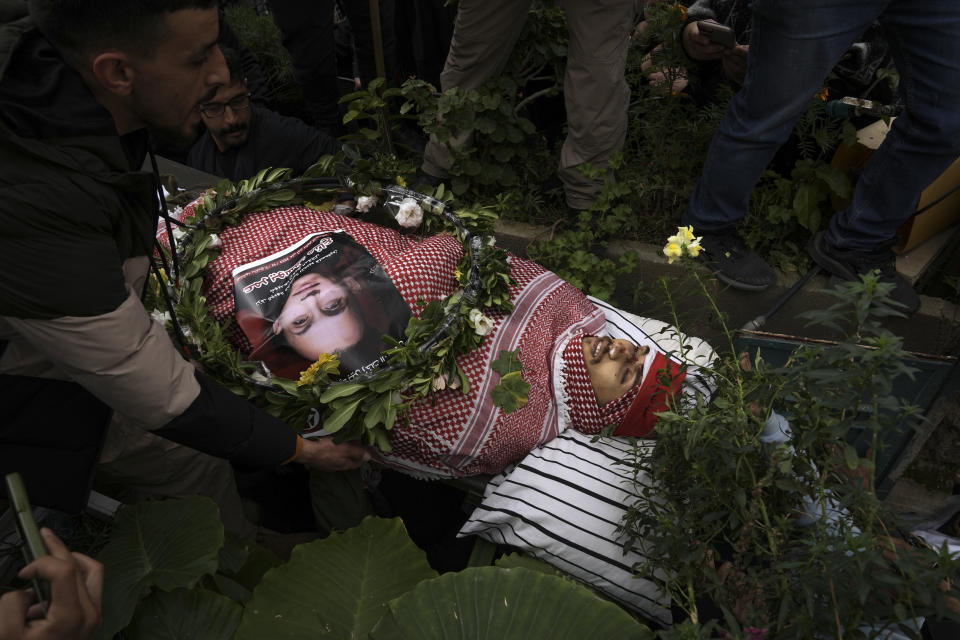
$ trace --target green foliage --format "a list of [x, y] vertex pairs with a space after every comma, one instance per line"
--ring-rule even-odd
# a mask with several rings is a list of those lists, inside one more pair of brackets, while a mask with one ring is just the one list
[[217, 552], [223, 546], [224, 534], [216, 506], [209, 498], [193, 497], [177, 501], [149, 502], [121, 509], [118, 513], [110, 542], [98, 554], [97, 559], [104, 564], [106, 578], [103, 597], [103, 622], [97, 637], [110, 638], [131, 621], [138, 601], [156, 589], [164, 591], [195, 586], [204, 575], [212, 574], [217, 568]]
[[500, 382], [493, 388], [491, 395], [495, 403], [500, 406], [505, 414], [509, 414], [527, 404], [530, 385], [522, 377], [522, 367], [517, 352], [502, 350], [498, 358], [491, 363], [492, 369], [500, 375]]
[[387, 603], [437, 574], [428, 565], [425, 554], [411, 542], [400, 519], [385, 520], [370, 517], [354, 529], [296, 547], [289, 563], [269, 571], [255, 590], [244, 611], [243, 620], [237, 634], [237, 640], [269, 638], [308, 639], [323, 635], [333, 638], [363, 638], [387, 611]]
[[[121, 631], [124, 638], [151, 640], [163, 638], [215, 640], [219, 639], [376, 638], [408, 637], [423, 640], [442, 637], [489, 638], [517, 638], [650, 637], [649, 632], [616, 606], [602, 600], [574, 582], [554, 576], [535, 561], [506, 558], [500, 567], [487, 567], [439, 576], [429, 567], [424, 553], [413, 545], [401, 520], [369, 517], [354, 529], [295, 547], [288, 563], [268, 568], [279, 561], [253, 543], [223, 536], [215, 504], [206, 498], [189, 498], [145, 503], [120, 510], [112, 538], [100, 558], [106, 565], [104, 610], [105, 625], [98, 637], [109, 638]], [[224, 594], [222, 578], [249, 587], [253, 595], [238, 599]], [[156, 563], [144, 577], [142, 557]], [[440, 621], [452, 635], [434, 635]], [[596, 628], [602, 636], [590, 636]]]
[[651, 632], [614, 604], [601, 600], [585, 589], [562, 578], [523, 568], [478, 567], [444, 575], [423, 583], [389, 604], [389, 611], [371, 631], [372, 640], [457, 640], [526, 640], [532, 638], [571, 639], [593, 638], [644, 639], [653, 637]]
[[799, 154], [788, 179], [771, 170], [767, 171], [753, 193], [749, 215], [741, 228], [745, 239], [749, 244], [766, 256], [772, 265], [784, 271], [802, 271], [810, 264], [804, 250], [806, 240], [822, 228], [834, 209], [834, 203], [849, 200], [853, 189], [845, 173], [830, 164], [833, 152], [841, 139], [851, 145], [855, 143], [855, 131], [849, 121], [839, 121], [826, 115], [823, 98], [815, 97], [796, 127], [796, 135]]
[[[895, 518], [875, 497], [870, 483], [857, 479], [860, 468], [872, 470], [884, 433], [914, 412], [892, 395], [894, 378], [913, 374], [900, 340], [882, 327], [878, 319], [896, 313], [889, 297], [891, 286], [867, 275], [859, 282], [847, 283], [833, 292], [839, 302], [829, 309], [808, 314], [811, 319], [843, 330], [848, 337], [836, 344], [812, 344], [796, 349], [786, 366], [774, 368], [758, 357], [751, 371], [743, 371], [734, 358], [723, 361], [712, 373], [718, 388], [714, 400], [685, 413], [661, 413], [654, 456], [635, 458], [635, 468], [654, 482], [642, 488], [623, 525], [626, 533], [643, 543], [651, 561], [636, 569], [641, 575], [666, 574], [671, 595], [690, 614], [691, 624], [661, 634], [665, 638], [695, 637], [698, 599], [712, 599], [725, 614], [716, 626], [735, 637], [742, 637], [748, 627], [769, 630], [768, 638], [807, 638], [851, 631], [865, 624], [888, 630], [918, 615], [944, 614], [946, 593], [940, 588], [959, 565], [935, 550], [903, 550], [894, 546], [889, 533], [897, 530]], [[789, 419], [793, 439], [784, 444], [765, 444], [760, 438], [765, 422], [754, 417], [752, 403], [761, 416], [775, 410]], [[869, 433], [874, 444], [865, 460], [848, 442], [849, 433]]]
[[[534, 245], [530, 249], [531, 257], [554, 271], [561, 277], [590, 295], [607, 300], [612, 299], [618, 277], [630, 273], [636, 265], [636, 255], [631, 252], [623, 253], [617, 261], [605, 255], [608, 244], [607, 239], [623, 233], [623, 229], [631, 223], [633, 215], [628, 205], [620, 200], [628, 186], [613, 179], [612, 172], [623, 166], [623, 155], [615, 154], [610, 163], [610, 170], [604, 173], [604, 182], [597, 200], [589, 210], [580, 212], [570, 228], [563, 230], [555, 237]], [[589, 167], [585, 167], [585, 173], [594, 174]]]
[[196, 587], [192, 589], [177, 589], [171, 592], [155, 591], [145, 598], [138, 607], [135, 617], [124, 633], [124, 638], [131, 640], [231, 640], [242, 616], [242, 608], [230, 598], [202, 588]]
[[535, 128], [531, 121], [519, 115], [519, 107], [524, 104], [520, 96], [522, 87], [508, 77], [496, 77], [477, 89], [464, 90], [454, 87], [437, 98], [419, 91], [417, 81], [407, 81], [403, 90], [411, 109], [417, 110], [419, 126], [440, 143], [452, 145], [452, 163], [449, 182], [454, 195], [463, 196], [469, 192], [474, 197], [536, 181], [541, 172], [545, 158], [543, 145], [536, 143]]
[[293, 74], [289, 53], [283, 45], [280, 31], [270, 15], [258, 15], [251, 7], [238, 3], [232, 3], [224, 8], [225, 17], [240, 42], [254, 54], [267, 82], [270, 92], [269, 98], [272, 102], [289, 104], [301, 99], [302, 91]]

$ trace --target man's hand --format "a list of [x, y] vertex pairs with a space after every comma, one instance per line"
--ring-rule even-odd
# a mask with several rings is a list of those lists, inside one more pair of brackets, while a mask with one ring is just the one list
[[303, 439], [303, 445], [301, 451], [293, 460], [314, 469], [324, 471], [342, 471], [357, 468], [372, 457], [366, 447], [357, 442], [351, 442], [336, 444], [330, 436], [314, 439]]
[[48, 581], [51, 586], [51, 599], [47, 615], [43, 618], [40, 604], [33, 604], [34, 596], [31, 590], [9, 592], [0, 599], [0, 640], [83, 640], [90, 637], [100, 624], [103, 583], [103, 566], [98, 562], [80, 553], [71, 553], [59, 538], [48, 529], [44, 528], [40, 532], [51, 555], [37, 559], [20, 571], [19, 578], [27, 580], [38, 578]]
[[711, 42], [706, 36], [701, 34], [697, 22], [692, 22], [687, 24], [684, 28], [682, 36], [682, 43], [685, 51], [690, 58], [701, 61], [720, 59], [725, 49], [722, 45]]
[[722, 54], [722, 66], [727, 77], [741, 84], [743, 83], [747, 69], [749, 45], [738, 45], [729, 49], [725, 49]]

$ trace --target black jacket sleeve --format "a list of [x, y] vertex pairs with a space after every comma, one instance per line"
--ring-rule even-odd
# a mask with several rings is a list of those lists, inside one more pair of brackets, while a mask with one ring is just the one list
[[153, 432], [158, 435], [215, 456], [222, 457], [240, 465], [263, 468], [278, 465], [288, 460], [295, 454], [297, 435], [289, 426], [226, 389], [201, 372], [195, 372], [200, 388], [200, 393], [186, 411], [163, 427]]

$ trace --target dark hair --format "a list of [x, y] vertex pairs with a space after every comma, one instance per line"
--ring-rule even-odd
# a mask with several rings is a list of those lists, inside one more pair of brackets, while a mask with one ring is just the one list
[[84, 55], [103, 49], [114, 47], [145, 56], [149, 56], [165, 35], [165, 14], [185, 9], [209, 9], [216, 6], [216, 0], [29, 0], [30, 15], [38, 29], [68, 61], [80, 63]]
[[245, 74], [243, 67], [242, 60], [239, 52], [232, 48], [221, 45], [220, 49], [223, 56], [230, 75], [230, 86], [243, 81]]

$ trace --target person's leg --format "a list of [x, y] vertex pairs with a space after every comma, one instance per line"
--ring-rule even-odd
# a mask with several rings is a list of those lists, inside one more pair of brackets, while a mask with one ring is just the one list
[[960, 154], [960, 4], [952, 0], [894, 0], [881, 19], [900, 74], [900, 92], [904, 102], [905, 112], [895, 120], [890, 131], [858, 180], [850, 207], [832, 217], [826, 235], [827, 242], [838, 248], [868, 251], [892, 241], [899, 226], [910, 217], [923, 190], [945, 170]]
[[231, 465], [228, 461], [208, 455], [157, 436], [134, 426], [116, 415], [109, 428], [97, 470], [97, 480], [114, 485], [122, 485], [128, 495], [122, 496], [131, 502], [153, 497], [175, 498], [196, 495], [207, 496], [217, 503], [225, 529], [246, 538], [254, 539], [257, 528], [244, 516]]
[[701, 178], [695, 188], [682, 221], [701, 233], [728, 228], [746, 215], [751, 192], [778, 149], [788, 137], [830, 70], [855, 39], [881, 12], [886, 2], [882, 0], [818, 0], [814, 2], [793, 2], [789, 0], [758, 0], [755, 6], [747, 72], [742, 90], [735, 96], [710, 145]]
[[[378, 76], [375, 59], [374, 36], [372, 28], [369, 0], [345, 0], [343, 6], [346, 12], [355, 45], [356, 55], [359, 67], [360, 79], [364, 86], [368, 85], [370, 81]], [[385, 47], [385, 64], [390, 65], [389, 56]], [[381, 21], [382, 29], [387, 26]]]
[[[492, 77], [502, 72], [524, 25], [529, 8], [529, 0], [460, 0], [450, 48], [441, 78], [441, 91], [456, 87], [466, 90], [476, 89]], [[458, 136], [443, 144], [432, 135], [425, 149], [422, 171], [430, 176], [447, 177], [454, 158], [449, 150], [467, 143], [468, 136]]]
[[297, 0], [269, 0], [274, 20], [281, 32], [283, 44], [290, 54], [294, 75], [302, 87], [304, 98], [316, 126], [327, 131], [336, 131], [340, 123], [338, 105], [339, 94], [336, 75], [336, 55], [333, 34], [333, 0], [317, 0], [308, 3]]
[[701, 176], [682, 219], [684, 225], [692, 225], [697, 235], [703, 235], [704, 259], [720, 279], [734, 287], [749, 290], [764, 289], [775, 281], [775, 273], [761, 258], [746, 248], [734, 226], [748, 211], [750, 194], [779, 147], [785, 141], [831, 69], [850, 45], [882, 11], [889, 0], [821, 0], [799, 3], [788, 0], [759, 0], [755, 3], [747, 73], [743, 88], [734, 98], [711, 143]]
[[930, 0], [907, 2], [895, 0], [881, 18], [900, 75], [900, 92], [906, 111], [896, 119], [890, 131], [858, 180], [851, 205], [831, 218], [828, 229], [814, 237], [808, 249], [817, 263], [841, 279], [852, 280], [862, 274], [879, 270], [881, 281], [894, 285], [890, 297], [904, 306], [901, 311], [910, 314], [919, 308], [920, 300], [910, 284], [896, 272], [895, 257], [891, 249], [897, 229], [914, 211], [921, 192], [960, 155], [960, 32], [960, 6], [949, 0]]
[[579, 164], [588, 163], [599, 169], [605, 168], [612, 153], [623, 146], [627, 128], [627, 110], [630, 93], [624, 74], [634, 15], [634, 0], [568, 0], [562, 4], [566, 12], [570, 37], [564, 83], [564, 93], [568, 130], [561, 152], [558, 174], [564, 184], [567, 205], [574, 209], [586, 209], [594, 202], [602, 184], [602, 179], [588, 179], [576, 169]]

